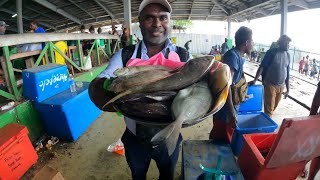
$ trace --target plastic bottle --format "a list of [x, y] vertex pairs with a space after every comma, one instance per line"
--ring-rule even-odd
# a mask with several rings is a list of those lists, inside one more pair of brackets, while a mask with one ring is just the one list
[[73, 76], [70, 74], [69, 76], [70, 90], [72, 92], [76, 92], [76, 87]]

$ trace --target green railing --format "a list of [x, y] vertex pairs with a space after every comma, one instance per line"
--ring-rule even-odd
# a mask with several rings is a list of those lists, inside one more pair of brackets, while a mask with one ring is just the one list
[[[5, 83], [7, 90], [0, 90], [0, 96], [1, 96], [14, 101], [21, 101], [23, 88], [22, 82], [16, 74], [22, 72], [22, 70], [13, 68], [13, 62], [18, 59], [31, 57], [38, 56], [34, 63], [26, 62], [31, 60], [29, 59], [23, 59], [26, 63], [28, 68], [39, 66], [43, 59], [46, 61], [42, 64], [51, 63], [56, 63], [55, 52], [61, 55], [66, 61], [69, 64], [74, 68], [81, 72], [92, 54], [93, 50], [95, 50], [97, 61], [99, 66], [101, 64], [100, 57], [100, 52], [108, 58], [119, 48], [119, 40], [117, 36], [110, 35], [104, 34], [78, 34], [56, 33], [47, 33], [43, 34], [24, 34], [6, 35], [0, 36], [0, 45], [3, 49], [3, 55], [0, 59], [1, 64], [4, 75]], [[60, 41], [69, 41], [76, 41], [76, 47], [74, 48], [79, 54], [79, 62], [77, 65], [76, 63], [71, 55], [70, 50], [67, 55], [59, 49], [54, 43]], [[45, 47], [41, 50], [20, 53], [14, 54], [10, 54], [9, 47], [25, 44], [41, 43], [45, 42]], [[82, 47], [81, 40], [91, 40], [92, 44], [91, 48], [88, 54], [85, 59], [82, 51]], [[105, 47], [100, 47], [100, 41], [101, 39], [107, 42]], [[113, 50], [111, 47], [111, 40], [116, 40]], [[71, 49], [71, 46], [67, 48]]]

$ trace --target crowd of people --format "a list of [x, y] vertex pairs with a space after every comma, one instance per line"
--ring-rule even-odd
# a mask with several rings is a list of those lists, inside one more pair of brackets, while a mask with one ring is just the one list
[[319, 81], [320, 77], [319, 72], [320, 66], [319, 62], [317, 62], [315, 58], [311, 60], [310, 58], [309, 60], [309, 55], [306, 55], [308, 56], [302, 58], [299, 62], [299, 73], [302, 74], [306, 76], [310, 76], [312, 78], [317, 78]]

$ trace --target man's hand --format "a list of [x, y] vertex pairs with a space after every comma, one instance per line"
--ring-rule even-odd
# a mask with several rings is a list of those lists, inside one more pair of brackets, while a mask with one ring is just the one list
[[286, 91], [284, 94], [284, 99], [286, 99], [288, 97], [289, 93], [289, 91]]
[[248, 83], [249, 87], [250, 86], [255, 84], [256, 82], [256, 80], [254, 80], [249, 82]]

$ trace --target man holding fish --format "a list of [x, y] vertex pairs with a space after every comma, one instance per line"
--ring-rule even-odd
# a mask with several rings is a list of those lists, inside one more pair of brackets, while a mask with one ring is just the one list
[[[170, 18], [172, 9], [167, 0], [143, 0], [139, 8], [139, 21], [141, 30], [143, 37], [143, 41], [130, 48], [122, 49], [113, 56], [106, 70], [103, 72], [91, 83], [89, 91], [90, 96], [97, 106], [106, 111], [113, 111], [105, 107], [107, 97], [104, 90], [108, 83], [107, 79], [115, 77], [114, 72], [117, 76], [126, 75], [133, 73], [124, 69], [116, 71], [117, 69], [125, 67], [129, 59], [140, 58], [138, 59], [147, 60], [160, 52], [167, 57], [170, 52], [177, 52], [181, 61], [187, 61], [191, 56], [186, 50], [172, 44], [168, 37], [170, 30]], [[146, 179], [146, 176], [151, 159], [155, 159], [160, 175], [159, 179], [173, 179], [176, 162], [177, 162], [179, 153], [179, 145], [182, 140], [181, 134], [179, 132], [177, 141], [174, 145], [173, 152], [169, 153], [168, 152], [167, 146], [155, 145], [151, 143], [151, 138], [164, 127], [151, 127], [142, 125], [125, 116], [126, 128], [121, 140], [124, 143], [126, 160], [131, 170], [133, 180], [134, 179]], [[145, 74], [146, 79], [139, 79], [139, 82], [131, 82], [121, 86], [111, 86], [110, 89], [121, 92], [129, 87], [136, 86], [143, 81], [151, 80], [159, 78], [158, 76], [166, 75], [165, 69], [159, 68], [154, 68], [158, 73]], [[155, 98], [162, 98], [164, 95], [160, 95]], [[141, 69], [136, 68], [139, 72]], [[144, 68], [141, 65], [139, 68]]]

